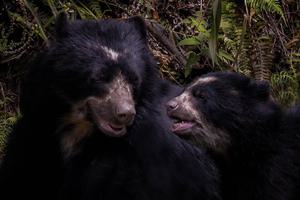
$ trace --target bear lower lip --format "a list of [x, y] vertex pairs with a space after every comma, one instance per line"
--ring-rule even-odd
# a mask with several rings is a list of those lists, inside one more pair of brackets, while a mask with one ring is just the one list
[[126, 134], [126, 127], [123, 125], [118, 125], [102, 121], [98, 123], [98, 128], [105, 134], [112, 137], [120, 137]]
[[171, 131], [177, 134], [185, 133], [187, 130], [192, 128], [195, 124], [195, 122], [183, 121], [182, 122], [176, 123], [172, 125]]
[[122, 131], [125, 127], [121, 125], [109, 124], [110, 128], [113, 130], [117, 132]]

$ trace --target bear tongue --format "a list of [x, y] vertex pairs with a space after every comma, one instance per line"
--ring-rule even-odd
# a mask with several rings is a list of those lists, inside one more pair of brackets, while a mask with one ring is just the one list
[[173, 124], [171, 130], [173, 132], [177, 133], [193, 127], [195, 124], [194, 122], [183, 121], [183, 122]]

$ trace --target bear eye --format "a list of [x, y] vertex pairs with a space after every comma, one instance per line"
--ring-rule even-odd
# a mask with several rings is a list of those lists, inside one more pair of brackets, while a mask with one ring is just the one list
[[194, 90], [193, 92], [193, 96], [200, 99], [207, 99], [207, 97], [206, 93], [200, 90]]
[[94, 78], [90, 81], [93, 83], [97, 85], [101, 85], [107, 83], [102, 79], [104, 78], [96, 77], [98, 78]]

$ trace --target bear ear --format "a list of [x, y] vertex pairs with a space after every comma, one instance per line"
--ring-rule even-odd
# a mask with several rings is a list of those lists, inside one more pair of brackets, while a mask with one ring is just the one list
[[266, 81], [251, 81], [250, 84], [251, 90], [253, 94], [253, 95], [262, 100], [268, 100], [270, 97], [270, 87], [268, 82]]
[[59, 14], [56, 19], [55, 25], [55, 29], [56, 33], [55, 36], [58, 38], [62, 38], [67, 36], [69, 32], [69, 24], [67, 16], [65, 12], [63, 12]]
[[133, 26], [134, 24], [135, 29], [139, 32], [143, 39], [146, 39], [147, 35], [147, 28], [145, 22], [143, 18], [139, 16], [133, 16], [135, 17], [131, 17], [127, 19], [128, 23], [132, 24]]

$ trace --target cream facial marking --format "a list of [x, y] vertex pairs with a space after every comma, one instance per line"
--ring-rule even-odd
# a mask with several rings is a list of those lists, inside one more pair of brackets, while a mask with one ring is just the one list
[[[191, 134], [196, 142], [213, 150], [218, 153], [226, 153], [227, 148], [230, 144], [230, 138], [228, 133], [224, 130], [218, 128], [206, 120], [205, 116], [203, 114], [199, 109], [195, 107], [193, 99], [194, 99], [189, 89], [174, 99], [179, 105], [179, 109], [178, 107], [180, 113], [184, 113], [184, 117], [177, 117], [182, 119], [182, 122], [178, 123], [178, 125], [175, 124], [175, 127], [179, 127], [186, 123], [197, 123], [191, 129]], [[204, 82], [215, 81], [217, 79], [205, 79]]]
[[101, 49], [105, 52], [106, 56], [112, 60], [116, 61], [118, 58], [120, 54], [114, 50], [110, 48], [105, 46], [101, 46]]
[[[62, 132], [63, 136], [61, 140], [61, 146], [64, 153], [64, 157], [67, 158], [74, 154], [78, 153], [74, 150], [79, 150], [79, 149], [75, 147], [82, 139], [89, 136], [92, 131], [92, 123], [86, 119], [86, 110], [85, 101], [81, 101], [74, 105], [73, 106], [71, 111], [70, 114], [64, 117], [62, 126], [57, 129], [58, 133]], [[71, 129], [64, 131], [65, 127], [68, 127], [68, 125], [74, 125]]]
[[212, 77], [206, 77], [197, 79], [195, 82], [193, 82], [189, 88], [190, 88], [196, 85], [207, 84], [215, 81], [218, 80], [216, 77], [210, 76]]
[[103, 133], [109, 136], [116, 137], [120, 137], [126, 134], [126, 127], [130, 125], [133, 122], [135, 114], [135, 103], [133, 99], [131, 86], [126, 80], [124, 76], [120, 72], [111, 82], [107, 84], [108, 90], [104, 97], [89, 97], [87, 100], [87, 104], [94, 122], [98, 128]]
[[[113, 124], [115, 123], [109, 120], [113, 111], [108, 111], [106, 110], [112, 108], [112, 106], [117, 104], [117, 102], [122, 98], [122, 109], [125, 105], [127, 109], [133, 109], [134, 105], [134, 102], [132, 98], [132, 91], [131, 87], [120, 72], [108, 85], [109, 91], [105, 96], [101, 98], [93, 96], [88, 97], [84, 100], [77, 103], [72, 106], [71, 112], [62, 119], [62, 126], [59, 127], [56, 132], [62, 134], [61, 143], [61, 147], [64, 154], [65, 159], [66, 159], [80, 151], [80, 143], [83, 139], [88, 137], [93, 131], [94, 126], [93, 123], [97, 124], [103, 128], [103, 124], [106, 125], [112, 124], [116, 128], [120, 128], [126, 125]], [[88, 109], [91, 109], [88, 105], [92, 105], [92, 109], [95, 114], [94, 122], [91, 122], [87, 117]], [[111, 135], [113, 136], [123, 135], [124, 130], [121, 130], [120, 133], [115, 133]]]
[[183, 102], [181, 103], [184, 110], [188, 113], [193, 116], [197, 116], [198, 114], [196, 110], [192, 104], [192, 97], [190, 92], [186, 91], [184, 93], [177, 97], [176, 96], [178, 102]]
[[193, 135], [194, 135], [194, 139], [199, 143], [215, 151], [215, 152], [223, 154], [227, 152], [227, 149], [231, 142], [230, 139], [229, 134], [225, 131], [216, 127], [207, 121], [201, 112], [199, 112], [196, 117], [195, 119], [196, 123], [202, 125], [195, 127], [195, 129]]
[[[230, 139], [228, 134], [224, 131], [218, 128], [217, 128], [208, 122], [207, 121], [201, 111], [201, 110], [197, 109], [193, 103], [192, 99], [194, 98], [189, 90], [180, 95], [179, 99], [182, 103], [183, 108], [188, 115], [195, 120], [195, 122], [199, 125], [194, 127], [193, 135], [197, 138], [198, 142], [203, 143], [201, 144], [207, 146], [212, 149], [213, 149], [217, 152], [222, 153], [226, 152], [226, 150], [230, 143]], [[217, 78], [213, 77], [205, 77], [207, 78], [200, 79], [195, 83], [192, 85], [201, 84], [205, 84], [210, 83], [217, 80]]]
[[124, 99], [131, 98], [132, 94], [132, 90], [130, 86], [130, 84], [128, 84], [124, 77], [120, 72], [113, 80], [109, 85], [109, 87], [108, 94], [104, 97], [106, 98], [98, 99], [98, 101], [99, 103], [105, 101], [107, 101], [106, 102], [110, 100], [115, 96], [121, 97]]

